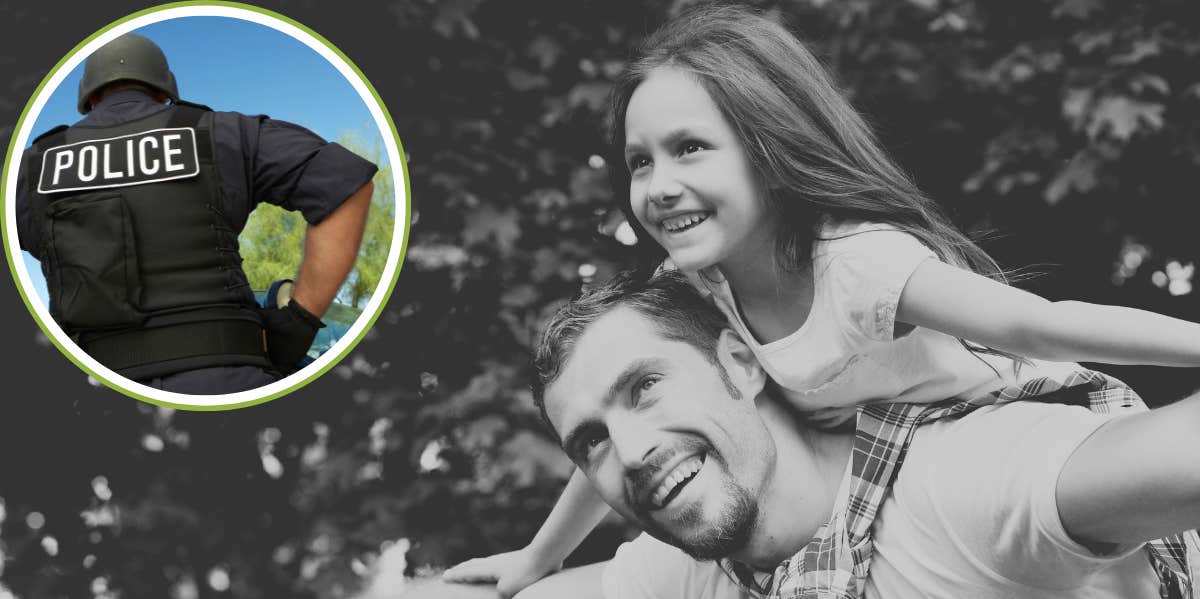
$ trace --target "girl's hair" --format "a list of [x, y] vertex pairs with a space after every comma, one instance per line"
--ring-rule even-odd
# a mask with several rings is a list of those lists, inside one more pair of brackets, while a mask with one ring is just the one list
[[[611, 164], [624, 165], [625, 117], [633, 91], [657, 68], [673, 68], [689, 73], [702, 85], [734, 131], [764, 189], [768, 208], [775, 213], [778, 262], [785, 268], [801, 269], [810, 263], [813, 246], [826, 219], [887, 224], [918, 238], [944, 261], [1005, 283], [1008, 278], [995, 261], [955, 226], [935, 202], [925, 195], [885, 152], [869, 126], [843, 96], [817, 58], [787, 28], [744, 7], [709, 5], [691, 9], [661, 27], [641, 44], [636, 59], [627, 66], [614, 85], [610, 118]], [[650, 273], [667, 255], [645, 231], [632, 211], [629, 194], [630, 175], [624, 167], [609, 169], [621, 207], [638, 236], [639, 272]], [[960, 340], [969, 351], [1009, 357], [1019, 365], [1027, 362], [1023, 358]]]
[[[728, 6], [711, 6], [695, 8], [670, 21], [643, 42], [636, 56], [614, 84], [610, 136], [614, 165], [624, 164], [625, 118], [632, 94], [654, 69], [668, 67], [689, 73], [701, 83], [733, 129], [767, 193], [766, 202], [778, 217], [778, 255], [784, 268], [797, 269], [807, 265], [823, 219], [887, 223], [918, 238], [945, 261], [1004, 282], [1005, 276], [994, 260], [956, 228], [945, 215], [883, 151], [871, 129], [837, 89], [816, 57], [784, 27], [747, 9]], [[623, 167], [609, 169], [622, 209], [639, 236], [640, 266], [644, 268], [660, 263], [666, 254], [646, 233], [630, 210], [629, 174]]]

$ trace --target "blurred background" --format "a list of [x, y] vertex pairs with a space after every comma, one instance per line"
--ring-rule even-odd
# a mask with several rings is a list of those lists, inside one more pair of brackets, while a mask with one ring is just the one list
[[[6, 395], [0, 415], [0, 593], [20, 597], [345, 597], [357, 592], [380, 551], [397, 543], [410, 576], [428, 576], [461, 559], [519, 547], [531, 538], [571, 469], [540, 425], [527, 388], [527, 350], [538, 325], [563, 299], [629, 262], [631, 238], [611, 200], [603, 132], [608, 87], [639, 39], [690, 2], [674, 0], [413, 0], [332, 6], [303, 1], [263, 4], [309, 26], [338, 46], [372, 80], [395, 119], [409, 162], [414, 214], [406, 261], [390, 302], [368, 337], [336, 368], [303, 390], [267, 404], [226, 413], [188, 413], [156, 408], [92, 385], [43, 338], [11, 286], [4, 297]], [[787, 23], [817, 49], [902, 166], [1005, 266], [1039, 274], [1019, 284], [1046, 297], [1135, 306], [1200, 322], [1194, 270], [1200, 254], [1195, 217], [1200, 176], [1200, 7], [1193, 0], [796, 0], [752, 3]], [[48, 1], [41, 7], [2, 5], [0, 132], [6, 140], [36, 84], [62, 55], [92, 31], [142, 5], [60, 6]], [[1198, 369], [1099, 367], [1129, 382], [1154, 406], [1178, 399], [1200, 386]], [[629, 531], [612, 521], [594, 534], [571, 562], [603, 559]]]

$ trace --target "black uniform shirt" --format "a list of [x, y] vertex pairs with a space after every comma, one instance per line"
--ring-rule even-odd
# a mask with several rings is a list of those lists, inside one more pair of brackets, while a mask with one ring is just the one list
[[[335, 143], [329, 143], [305, 128], [261, 115], [249, 116], [233, 112], [212, 112], [202, 118], [211, 119], [216, 165], [221, 183], [225, 214], [231, 229], [240, 232], [244, 227], [251, 211], [262, 201], [300, 212], [309, 224], [318, 223], [373, 177], [377, 169], [375, 165]], [[105, 96], [76, 126], [111, 126], [144, 117], [167, 108], [142, 91], [123, 90]], [[16, 215], [21, 247], [41, 259], [32, 248], [32, 237], [28, 231], [30, 206], [26, 177], [39, 171], [38, 165], [26, 164], [31, 156], [27, 153], [21, 164], [17, 186]]]

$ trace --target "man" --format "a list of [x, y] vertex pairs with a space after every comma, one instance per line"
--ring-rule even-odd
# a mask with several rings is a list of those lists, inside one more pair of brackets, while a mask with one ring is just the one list
[[[1194, 464], [1200, 445], [1200, 395], [1162, 409], [1112, 416], [1078, 406], [1026, 401], [994, 406], [908, 428], [877, 429], [913, 433], [910, 442], [862, 434], [873, 408], [863, 413], [857, 433], [813, 430], [764, 390], [768, 380], [748, 349], [680, 276], [665, 272], [644, 285], [624, 278], [568, 304], [549, 324], [536, 360], [535, 400], [565, 450], [616, 512], [692, 557], [643, 536], [620, 549], [604, 574], [603, 587], [607, 597], [736, 597], [750, 594], [744, 586], [786, 596], [945, 597], [1136, 597], [1191, 596], [1185, 559], [1169, 564], [1149, 541], [1190, 529], [1200, 523], [1200, 471]], [[890, 489], [863, 484], [872, 468], [900, 467]], [[872, 461], [878, 445], [907, 449], [905, 460]], [[887, 418], [904, 416], [907, 406], [896, 405], [877, 412]], [[849, 520], [865, 512], [869, 533], [861, 534]], [[811, 589], [842, 586], [844, 594], [819, 594]], [[1084, 399], [1103, 398], [1118, 390], [1106, 387]], [[1077, 388], [1073, 383], [1061, 388], [1065, 399]]]
[[[141, 35], [127, 33], [90, 55], [79, 86], [78, 109], [86, 117], [69, 127], [59, 127], [40, 136], [24, 154], [17, 187], [16, 209], [20, 246], [40, 260], [46, 277], [52, 316], [85, 352], [117, 373], [155, 388], [189, 394], [221, 394], [260, 387], [294, 371], [313, 341], [323, 316], [355, 262], [370, 202], [375, 165], [298, 126], [260, 116], [220, 112], [180, 100], [175, 78], [160, 47]], [[294, 283], [278, 286], [265, 311], [259, 308], [241, 265], [237, 236], [260, 200], [302, 212], [308, 224], [303, 259]]]

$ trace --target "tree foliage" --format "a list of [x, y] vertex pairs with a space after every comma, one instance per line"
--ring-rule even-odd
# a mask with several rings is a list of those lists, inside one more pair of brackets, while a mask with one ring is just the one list
[[363, 303], [379, 286], [391, 247], [395, 224], [396, 192], [393, 183], [393, 167], [387, 163], [385, 151], [378, 143], [372, 144], [364, 139], [364, 135], [348, 132], [339, 136], [338, 143], [380, 166], [373, 180], [374, 186], [369, 214], [355, 266], [339, 295], [341, 301], [358, 309], [363, 308]]
[[[338, 367], [293, 397], [234, 413], [178, 413], [84, 392], [74, 402], [47, 403], [22, 419], [44, 418], [91, 452], [71, 459], [45, 456], [4, 469], [3, 584], [23, 596], [87, 596], [101, 586], [125, 597], [342, 597], [352, 593], [386, 544], [401, 541], [410, 574], [527, 543], [556, 497], [571, 467], [540, 425], [527, 388], [527, 354], [537, 327], [556, 306], [591, 280], [603, 279], [632, 258], [608, 184], [603, 131], [605, 97], [634, 43], [688, 1], [405, 0], [365, 11], [408, 50], [390, 55], [386, 79], [407, 93], [388, 99], [408, 156], [414, 213], [406, 263], [389, 305], [366, 340]], [[1200, 23], [1191, 1], [1131, 3], [1108, 0], [779, 0], [753, 3], [796, 29], [826, 60], [853, 101], [877, 126], [885, 145], [965, 230], [985, 236], [985, 246], [1007, 267], [1032, 265], [1045, 274], [1020, 283], [1048, 297], [1138, 306], [1198, 321], [1200, 311], [1189, 285], [1199, 253], [1189, 200], [1199, 181]], [[1195, 369], [1106, 369], [1134, 384], [1151, 403], [1162, 404], [1195, 388]], [[614, 522], [602, 527], [574, 560], [600, 558], [629, 530]], [[272, 236], [293, 231], [274, 219]], [[365, 270], [353, 279], [369, 282], [376, 272]], [[247, 251], [275, 249], [250, 240]]]
[[[371, 144], [361, 132], [342, 132], [337, 141], [345, 147], [381, 167], [373, 179], [374, 188], [362, 241], [354, 267], [337, 295], [339, 301], [359, 310], [378, 286], [390, 251], [394, 228], [396, 195], [392, 179], [392, 167], [387, 163], [383, 149], [378, 143]], [[299, 212], [288, 211], [269, 203], [260, 203], [251, 214], [239, 238], [244, 269], [253, 290], [265, 290], [276, 280], [296, 278], [302, 258], [307, 224]]]
[[295, 279], [303, 253], [306, 224], [300, 213], [285, 210], [275, 205], [262, 203], [252, 212], [239, 238], [240, 251], [243, 258], [243, 268], [253, 290], [265, 290], [277, 279]]

